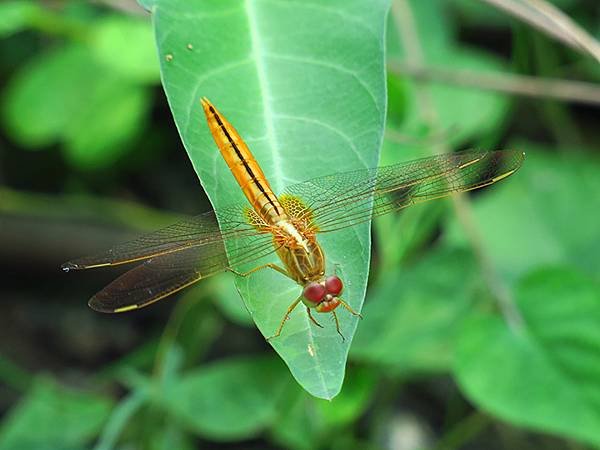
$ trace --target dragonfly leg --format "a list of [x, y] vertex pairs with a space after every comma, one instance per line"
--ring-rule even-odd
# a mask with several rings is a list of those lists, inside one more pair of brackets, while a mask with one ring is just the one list
[[341, 337], [343, 342], [345, 342], [345, 338], [341, 332], [340, 327], [339, 320], [335, 311], [330, 311], [332, 312], [336, 327], [337, 332]]
[[250, 275], [256, 272], [264, 269], [269, 268], [278, 272], [279, 272], [289, 278], [292, 278], [288, 272], [283, 268], [273, 263], [269, 263], [256, 267], [246, 272], [239, 272], [232, 268], [227, 268], [227, 270], [239, 276], [245, 277]]
[[303, 296], [299, 296], [288, 308], [285, 315], [282, 320], [275, 334], [267, 338], [266, 340], [269, 341], [272, 339], [279, 337], [284, 326], [286, 321], [288, 320], [291, 313], [296, 307], [301, 300]]
[[323, 326], [316, 321], [312, 315], [311, 311], [309, 307], [305, 308], [307, 309], [308, 316], [313, 323], [317, 326], [321, 328], [323, 328]]
[[339, 301], [341, 305], [353, 315], [357, 316], [361, 319], [363, 319], [363, 317], [361, 313], [357, 312], [345, 302], [342, 300], [338, 298]]

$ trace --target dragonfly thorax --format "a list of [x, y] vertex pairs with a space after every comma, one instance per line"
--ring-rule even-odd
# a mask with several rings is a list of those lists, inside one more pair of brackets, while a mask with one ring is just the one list
[[274, 243], [277, 249], [277, 253], [291, 277], [299, 284], [303, 286], [309, 282], [323, 280], [325, 267], [323, 251], [313, 235], [307, 235], [294, 226], [291, 222], [283, 221], [278, 224], [279, 229], [279, 233], [274, 236]]
[[309, 245], [307, 237], [302, 234], [295, 225], [288, 220], [281, 220], [277, 225], [282, 232], [282, 234], [286, 239], [288, 246], [297, 246], [302, 247], [305, 251], [309, 252]]

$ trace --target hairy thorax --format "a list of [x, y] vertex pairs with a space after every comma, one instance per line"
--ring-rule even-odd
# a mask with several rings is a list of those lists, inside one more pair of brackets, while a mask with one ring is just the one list
[[302, 225], [292, 220], [283, 220], [277, 223], [278, 231], [274, 238], [274, 243], [277, 249], [277, 253], [292, 277], [299, 283], [303, 285], [307, 282], [312, 281], [319, 280], [325, 275], [324, 258], [322, 250], [313, 233], [306, 232]]

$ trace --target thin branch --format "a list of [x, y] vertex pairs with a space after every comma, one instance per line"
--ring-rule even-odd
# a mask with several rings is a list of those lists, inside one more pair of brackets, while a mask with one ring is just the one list
[[600, 63], [600, 43], [586, 31], [560, 10], [545, 0], [483, 0], [491, 5], [508, 13], [536, 27], [550, 36], [568, 45], [576, 50], [588, 53]]
[[577, 45], [575, 40], [569, 35], [565, 35], [559, 32], [555, 26], [542, 15], [537, 14], [529, 9], [526, 5], [521, 2], [513, 0], [483, 0], [491, 5], [539, 29], [554, 38], [563, 42], [572, 47], [576, 47]]
[[464, 195], [455, 195], [452, 198], [454, 208], [460, 223], [464, 230], [471, 246], [481, 267], [482, 273], [490, 290], [496, 299], [499, 307], [509, 326], [514, 330], [518, 330], [522, 328], [523, 320], [513, 300], [511, 293], [499, 276], [490, 255], [486, 251], [480, 231], [474, 219], [472, 209], [467, 197]]
[[[522, 327], [523, 321], [510, 293], [498, 275], [491, 259], [487, 253], [480, 233], [475, 223], [468, 199], [463, 195], [453, 195], [452, 200], [455, 211], [481, 267], [482, 274], [490, 291], [497, 301], [500, 310], [510, 328], [518, 332]], [[394, 0], [392, 7], [396, 27], [402, 30], [402, 43], [405, 49], [408, 63], [414, 66], [422, 66], [424, 60], [411, 8], [407, 0]], [[423, 118], [428, 118], [433, 129], [437, 129], [438, 115], [431, 100], [428, 86], [422, 82], [417, 94], [428, 101], [426, 114]], [[450, 149], [445, 142], [438, 142], [433, 145], [437, 153], [448, 153]]]
[[553, 23], [563, 30], [566, 34], [570, 34], [580, 47], [592, 55], [600, 63], [600, 42], [574, 21], [567, 15], [554, 5], [546, 0], [528, 0], [532, 7], [544, 14], [549, 18], [553, 20]]
[[487, 73], [478, 71], [445, 69], [440, 67], [412, 65], [398, 60], [388, 62], [387, 66], [392, 73], [408, 75], [422, 81], [433, 81], [485, 90], [491, 90], [516, 95], [540, 98], [548, 98], [583, 104], [600, 105], [600, 86], [594, 83], [536, 77], [503, 73]]
[[[415, 28], [415, 21], [409, 4], [405, 0], [393, 1], [391, 10], [395, 26], [405, 50], [407, 63], [412, 66], [424, 66], [424, 60], [418, 39], [418, 34]], [[425, 84], [421, 81], [417, 79], [416, 84], [424, 89], [416, 89], [417, 104], [424, 122], [430, 126], [438, 120], [437, 116], [430, 93]]]

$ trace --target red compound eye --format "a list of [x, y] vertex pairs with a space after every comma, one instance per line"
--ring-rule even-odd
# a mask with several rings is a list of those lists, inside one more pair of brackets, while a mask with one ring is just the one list
[[321, 284], [315, 282], [311, 282], [304, 287], [303, 296], [307, 299], [314, 303], [318, 303], [322, 301], [326, 293], [326, 288]]
[[340, 278], [334, 275], [328, 277], [325, 282], [325, 287], [327, 291], [327, 293], [335, 296], [341, 293], [341, 292], [343, 288], [343, 284]]

